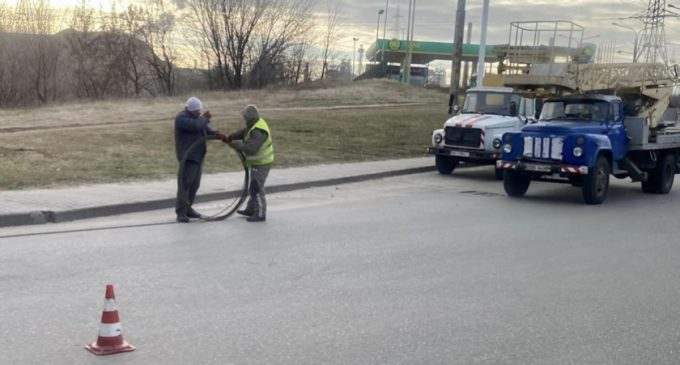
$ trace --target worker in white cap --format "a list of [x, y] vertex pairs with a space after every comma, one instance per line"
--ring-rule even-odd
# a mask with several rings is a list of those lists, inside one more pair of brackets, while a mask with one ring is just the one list
[[[191, 218], [201, 218], [201, 215], [192, 208], [200, 184], [202, 172], [202, 165], [207, 151], [205, 140], [208, 136], [226, 141], [226, 136], [210, 127], [211, 112], [205, 111], [202, 115], [203, 105], [197, 97], [191, 97], [186, 102], [185, 109], [176, 116], [174, 129], [175, 133], [176, 156], [180, 164], [178, 175], [178, 184], [176, 204], [177, 221], [181, 223], [188, 223]], [[197, 143], [196, 147], [190, 148]]]

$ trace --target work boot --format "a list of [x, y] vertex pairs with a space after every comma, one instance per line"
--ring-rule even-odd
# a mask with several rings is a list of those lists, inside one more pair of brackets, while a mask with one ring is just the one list
[[237, 213], [244, 216], [249, 217], [253, 216], [255, 211], [247, 209], [242, 209], [244, 210], [238, 210]]
[[203, 217], [202, 215], [193, 209], [190, 209], [187, 215], [188, 218], [198, 219], [202, 219]]
[[186, 215], [178, 215], [177, 218], [177, 222], [180, 223], [189, 223], [190, 221], [189, 217]]
[[250, 198], [248, 202], [245, 209], [244, 209], [237, 211], [238, 214], [243, 216], [250, 217], [254, 215], [255, 213], [255, 203], [254, 199]]
[[249, 222], [262, 222], [266, 221], [266, 211], [267, 207], [266, 205], [266, 201], [263, 194], [256, 194], [253, 206], [253, 214], [246, 220]]

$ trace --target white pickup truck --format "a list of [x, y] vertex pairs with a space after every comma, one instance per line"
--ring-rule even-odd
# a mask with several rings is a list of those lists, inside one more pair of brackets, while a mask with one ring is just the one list
[[[463, 109], [456, 115], [446, 121], [443, 129], [434, 130], [432, 137], [432, 147], [428, 148], [429, 154], [435, 155], [437, 168], [440, 174], [451, 174], [460, 162], [464, 162], [477, 165], [496, 165], [496, 161], [500, 159], [502, 154], [502, 137], [504, 133], [519, 131], [525, 124], [535, 121], [536, 109], [536, 103], [535, 99], [526, 98], [514, 92], [512, 88], [500, 87], [482, 87], [468, 89]], [[496, 176], [500, 181], [503, 177], [502, 170], [496, 169]]]

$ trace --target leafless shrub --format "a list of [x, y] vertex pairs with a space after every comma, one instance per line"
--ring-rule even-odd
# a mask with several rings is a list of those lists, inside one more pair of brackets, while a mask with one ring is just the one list
[[58, 94], [58, 85], [57, 80], [59, 60], [61, 56], [61, 48], [48, 40], [55, 28], [56, 13], [50, 6], [48, 0], [19, 0], [14, 8], [10, 8], [3, 4], [0, 8], [0, 27], [3, 32], [0, 38], [0, 75], [3, 85], [0, 95], [0, 105], [21, 105], [28, 104], [32, 99], [43, 103], [54, 100]]
[[329, 66], [329, 60], [334, 57], [334, 50], [339, 34], [339, 16], [341, 12], [341, 3], [337, 0], [326, 0], [326, 16], [323, 31], [323, 35], [321, 43], [322, 53], [322, 62], [321, 79], [325, 79]]
[[176, 86], [176, 70], [175, 66], [176, 54], [175, 43], [173, 38], [176, 21], [175, 15], [167, 9], [167, 3], [163, 0], [153, 0], [146, 9], [144, 20], [144, 25], [141, 29], [141, 35], [143, 40], [151, 51], [146, 53], [145, 59], [147, 64], [152, 70], [158, 84], [166, 95], [174, 95]]
[[260, 87], [280, 79], [286, 64], [287, 51], [311, 26], [312, 0], [187, 0], [186, 3], [192, 14], [191, 22], [202, 42], [204, 52], [208, 58], [215, 84], [222, 89], [235, 88], [239, 89], [247, 86]]

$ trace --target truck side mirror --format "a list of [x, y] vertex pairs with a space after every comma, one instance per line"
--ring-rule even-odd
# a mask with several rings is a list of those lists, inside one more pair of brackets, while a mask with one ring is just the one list
[[460, 111], [460, 106], [456, 104], [454, 104], [452, 110], [453, 110], [453, 114], [458, 114]]
[[516, 103], [515, 102], [511, 102], [509, 106], [509, 110], [510, 116], [518, 116], [518, 108]]

